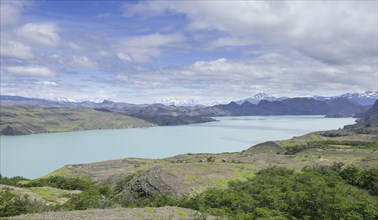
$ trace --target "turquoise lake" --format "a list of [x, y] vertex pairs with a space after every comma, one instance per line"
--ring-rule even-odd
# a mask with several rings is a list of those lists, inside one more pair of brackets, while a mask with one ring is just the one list
[[3, 176], [23, 176], [29, 178], [37, 178], [68, 164], [88, 163], [129, 157], [160, 158], [186, 153], [213, 153], [242, 151], [258, 143], [270, 140], [281, 140], [315, 131], [341, 128], [345, 125], [354, 123], [355, 118], [324, 118], [324, 116], [248, 116], [246, 117], [218, 117], [216, 122], [189, 125], [115, 130], [99, 130], [41, 134], [22, 136], [0, 136], [0, 153], [1, 163], [0, 171]]

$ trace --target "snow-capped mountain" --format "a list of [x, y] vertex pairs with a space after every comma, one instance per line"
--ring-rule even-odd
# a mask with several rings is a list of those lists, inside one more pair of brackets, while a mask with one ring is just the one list
[[[364, 93], [347, 93], [337, 96], [318, 96], [308, 97], [310, 98], [314, 98], [315, 100], [324, 101], [322, 100], [341, 98], [346, 98], [351, 101], [355, 103], [357, 103], [364, 106], [369, 105], [373, 105], [374, 103], [378, 98], [378, 92], [368, 91]], [[259, 93], [249, 98], [236, 101], [236, 103], [241, 104], [247, 101], [253, 104], [258, 104], [261, 100], [274, 101], [280, 101], [284, 99], [287, 99], [289, 97], [276, 97], [269, 95], [265, 93]]]
[[55, 102], [71, 102], [75, 103], [86, 102], [101, 103], [105, 100], [103, 99], [98, 98], [92, 99], [76, 99], [78, 100], [74, 99], [64, 98], [55, 97], [53, 98], [45, 99], [47, 100]]
[[54, 102], [77, 102], [77, 101], [73, 99], [65, 98], [53, 97], [55, 98], [50, 98], [46, 99], [46, 100]]
[[368, 91], [364, 93], [347, 93], [337, 96], [326, 97], [324, 96], [315, 96], [313, 97], [317, 100], [323, 101], [323, 100], [339, 98], [346, 98], [352, 102], [365, 106], [368, 105], [373, 105], [374, 103], [378, 98], [378, 93], [376, 92]]
[[198, 100], [190, 98], [171, 97], [170, 97], [164, 97], [166, 98], [162, 98], [156, 101], [155, 104], [171, 105], [180, 106], [195, 106], [200, 105], [200, 102]]
[[365, 106], [368, 105], [373, 105], [374, 103], [378, 98], [378, 92], [368, 91], [364, 93], [348, 93], [340, 95], [339, 97], [344, 97], [348, 99], [353, 102], [358, 103]]
[[236, 103], [241, 104], [242, 104], [246, 101], [247, 101], [253, 104], [258, 104], [261, 100], [274, 101], [278, 101], [288, 98], [286, 97], [275, 97], [265, 93], [258, 93], [252, 97], [236, 101]]

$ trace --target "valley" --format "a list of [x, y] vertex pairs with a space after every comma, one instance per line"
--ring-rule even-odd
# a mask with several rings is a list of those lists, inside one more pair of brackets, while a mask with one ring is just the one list
[[195, 1], [155, 0], [0, 0], [1, 17], [0, 70], [0, 220], [79, 220], [356, 220], [378, 220], [378, 0], [353, 1], [347, 0], [325, 1], [255, 0], [240, 1], [206, 0]]
[[[136, 214], [135, 210], [142, 216], [150, 216], [146, 213], [157, 213], [150, 218], [164, 219], [169, 218], [177, 219], [184, 218], [183, 214], [177, 216], [171, 211], [161, 213], [161, 209], [169, 209], [177, 213], [184, 213], [190, 219], [199, 219], [246, 218], [261, 215], [256, 207], [250, 215], [244, 213], [245, 209], [229, 210], [224, 206], [215, 206], [214, 201], [206, 206], [206, 201], [211, 199], [219, 193], [236, 193], [230, 190], [237, 183], [242, 185], [253, 180], [257, 185], [260, 178], [265, 179], [275, 189], [282, 180], [289, 178], [307, 178], [306, 175], [312, 175], [311, 181], [321, 181], [313, 184], [318, 184], [322, 181], [326, 181], [325, 190], [334, 190], [329, 178], [337, 179], [337, 195], [349, 200], [343, 201], [338, 201], [337, 205], [347, 204], [352, 197], [357, 201], [368, 201], [373, 206], [361, 206], [370, 217], [354, 211], [356, 206], [344, 207], [342, 212], [326, 212], [328, 205], [335, 204], [330, 201], [323, 203], [324, 208], [311, 209], [328, 216], [333, 215], [341, 217], [348, 213], [367, 219], [374, 219], [378, 216], [377, 203], [377, 182], [378, 174], [376, 169], [378, 159], [377, 114], [378, 106], [377, 102], [356, 124], [337, 130], [319, 131], [285, 140], [271, 141], [258, 144], [240, 152], [209, 154], [204, 153], [198, 154], [189, 153], [161, 159], [128, 158], [87, 164], [68, 165], [36, 180], [12, 179], [5, 178], [1, 180], [2, 184], [11, 184], [10, 190], [17, 195], [21, 191], [11, 187], [18, 187], [27, 191], [30, 187], [55, 187], [66, 190], [83, 190], [76, 196], [70, 196], [66, 204], [60, 205], [44, 205], [32, 210], [64, 210], [98, 208], [110, 208], [103, 211], [84, 211], [29, 214], [18, 218], [58, 218], [69, 217], [73, 218], [94, 215], [103, 216], [106, 212], [109, 218], [124, 210], [119, 207], [126, 207], [128, 211], [123, 216], [132, 219]], [[300, 210], [293, 210], [283, 207], [279, 207], [280, 213], [272, 212], [271, 202], [264, 206], [267, 212], [264, 216], [282, 216], [287, 215], [296, 216], [296, 212], [312, 216], [305, 211], [305, 203], [300, 205]], [[172, 207], [172, 205], [193, 209], [199, 212]], [[98, 197], [94, 190], [95, 189], [105, 197]], [[67, 185], [69, 181], [73, 181], [73, 186]], [[270, 178], [279, 178], [272, 183]], [[319, 196], [317, 191], [311, 198]], [[350, 192], [344, 195], [344, 188]], [[366, 178], [370, 174], [370, 180], [358, 178]], [[89, 199], [90, 203], [80, 203]], [[352, 176], [354, 175], [366, 175], [364, 177]], [[130, 209], [132, 207], [143, 207], [138, 209]], [[196, 198], [200, 203], [195, 205]], [[294, 184], [300, 184], [302, 180]], [[357, 194], [363, 197], [357, 198]]]

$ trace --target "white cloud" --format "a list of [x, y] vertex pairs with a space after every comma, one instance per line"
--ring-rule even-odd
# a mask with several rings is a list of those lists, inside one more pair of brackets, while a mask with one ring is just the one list
[[[286, 46], [302, 52], [312, 57], [327, 63], [340, 63], [360, 61], [372, 57], [376, 60], [377, 48], [377, 6], [378, 2], [374, 1], [357, 2], [353, 1], [266, 1], [194, 1], [186, 2], [168, 1], [164, 2], [144, 1], [134, 5], [125, 4], [124, 15], [130, 16], [134, 15], [151, 16], [157, 16], [175, 13], [186, 15], [189, 21], [187, 29], [194, 32], [216, 30], [229, 35], [225, 38], [218, 39], [213, 46], [238, 46], [234, 39], [249, 39], [249, 44], [254, 45], [258, 44]], [[241, 42], [244, 46], [247, 42]]]
[[225, 99], [232, 100], [233, 97], [242, 97], [248, 94], [253, 94], [264, 91], [271, 94], [290, 95], [295, 94], [299, 95], [310, 94], [314, 95], [321, 91], [334, 91], [332, 93], [371, 90], [376, 90], [376, 81], [371, 79], [377, 79], [376, 69], [371, 67], [371, 63], [351, 65], [347, 64], [334, 66], [306, 56], [300, 53], [292, 51], [285, 51], [283, 52], [272, 52], [261, 55], [253, 59], [231, 59], [221, 58], [210, 61], [198, 61], [186, 67], [155, 70], [142, 70], [130, 75], [119, 75], [115, 77], [113, 81], [103, 82], [135, 89], [139, 91], [150, 91], [152, 95], [156, 95], [153, 91], [157, 91], [159, 95], [163, 91], [169, 93], [178, 89], [184, 94], [188, 94], [201, 96], [209, 100], [218, 100], [220, 94]]
[[8, 57], [11, 58], [16, 58], [25, 60], [32, 59], [34, 56], [30, 47], [19, 42], [10, 40], [5, 40], [7, 41], [1, 41], [0, 47], [1, 57], [4, 58]]
[[77, 44], [71, 41], [69, 41], [65, 44], [71, 49], [76, 51], [80, 51], [84, 48], [81, 47]]
[[113, 55], [108, 51], [102, 50], [98, 52], [97, 53], [97, 54], [104, 57], [109, 57]]
[[[320, 89], [331, 91], [347, 91], [376, 90], [377, 68], [377, 2], [326, 1], [170, 1], [125, 3], [124, 14], [128, 18], [107, 23], [78, 22], [75, 17], [67, 16], [64, 21], [44, 13], [37, 15], [38, 7], [23, 18], [20, 13], [26, 6], [14, 4], [4, 7], [2, 0], [1, 37], [1, 63], [2, 85], [7, 83], [6, 91], [16, 94], [24, 88], [26, 92], [49, 96], [66, 96], [75, 97], [96, 95], [82, 91], [98, 91], [102, 89], [110, 93], [106, 95], [112, 96], [114, 91], [128, 90], [123, 94], [126, 98], [132, 93], [136, 99], [152, 97], [176, 95], [186, 97], [188, 94], [210, 100], [237, 98], [258, 92], [265, 92], [273, 94], [302, 93], [314, 94]], [[77, 70], [82, 67], [98, 70], [93, 73], [82, 74]], [[131, 18], [134, 22], [125, 29], [120, 29], [121, 24]], [[94, 84], [82, 82], [95, 75], [99, 78]], [[52, 76], [57, 76], [58, 71], [60, 80], [74, 81], [75, 85], [67, 85]], [[16, 83], [37, 78], [19, 87]], [[42, 76], [49, 76], [48, 81], [36, 80]], [[154, 69], [170, 65], [175, 67]], [[147, 16], [163, 16], [155, 19]], [[110, 73], [104, 76], [96, 72]], [[97, 17], [107, 17], [108, 13]], [[174, 57], [170, 61], [165, 57]], [[60, 73], [67, 73], [63, 78]]]
[[117, 52], [117, 57], [122, 60], [127, 62], [131, 62], [133, 61], [133, 57], [132, 59], [131, 55], [125, 53], [119, 52], [118, 54]]
[[48, 86], [57, 86], [58, 84], [56, 82], [52, 81], [39, 81], [35, 83], [40, 84]]
[[247, 39], [235, 37], [221, 37], [223, 38], [219, 38], [214, 41], [210, 42], [208, 46], [212, 49], [222, 47], [231, 47], [246, 46], [251, 45], [253, 41], [251, 39]]
[[97, 66], [97, 63], [86, 56], [80, 56], [74, 55], [72, 59], [72, 66], [77, 67], [94, 68]]
[[20, 9], [10, 4], [6, 4], [1, 1], [0, 14], [1, 22], [1, 26], [3, 26], [14, 25], [18, 23], [20, 18]]
[[22, 80], [12, 78], [6, 82], [0, 81], [1, 85], [0, 90], [1, 94], [17, 95], [22, 96], [28, 97], [43, 98], [54, 98], [58, 97], [63, 98], [79, 99], [93, 97], [92, 95], [96, 94], [98, 92], [96, 91], [92, 93], [84, 91], [85, 86], [66, 83], [58, 83], [54, 81], [41, 81], [34, 79], [23, 78]]
[[124, 75], [119, 74], [119, 75], [116, 76], [115, 79], [120, 81], [127, 82], [129, 81], [129, 77], [128, 77]]
[[19, 0], [21, 1], [0, 1], [0, 21], [1, 27], [13, 26], [18, 24], [20, 22], [21, 14], [22, 11], [25, 6], [30, 4], [32, 3], [27, 1], [23, 1]]
[[32, 76], [51, 77], [56, 75], [56, 73], [54, 71], [47, 67], [41, 66], [7, 66], [1, 69], [3, 70], [5, 74], [6, 73], [14, 75]]
[[56, 25], [55, 25], [51, 23], [28, 23], [24, 25], [17, 31], [17, 32], [19, 36], [20, 37], [29, 42], [35, 44], [42, 46], [49, 47], [55, 47], [59, 46], [61, 41]]
[[147, 62], [156, 57], [160, 55], [165, 50], [176, 47], [176, 46], [185, 41], [185, 36], [178, 34], [164, 34], [157, 33], [153, 34], [140, 36], [136, 36], [124, 38], [119, 41], [115, 48], [118, 51], [117, 56], [122, 60], [129, 62], [135, 62], [140, 63]]

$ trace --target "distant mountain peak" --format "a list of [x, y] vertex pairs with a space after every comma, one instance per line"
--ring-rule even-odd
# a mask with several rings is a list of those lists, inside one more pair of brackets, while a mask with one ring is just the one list
[[[320, 101], [335, 99], [340, 98], [345, 98], [352, 102], [365, 106], [369, 105], [373, 105], [374, 103], [378, 98], [378, 92], [371, 91], [367, 91], [363, 93], [346, 93], [341, 95], [335, 96], [315, 96], [305, 97], [307, 98], [311, 98]], [[281, 101], [288, 98], [289, 97], [278, 97], [272, 96], [266, 93], [258, 93], [253, 96], [252, 97], [236, 101], [235, 102], [241, 105], [242, 104], [247, 101], [253, 104], [258, 104], [262, 101], [264, 100], [272, 102], [275, 101]]]
[[75, 103], [86, 102], [101, 103], [106, 100], [98, 98], [92, 99], [74, 99], [58, 97], [54, 97], [52, 98], [47, 98], [44, 100], [53, 101], [51, 102], [66, 103]]
[[99, 103], [104, 104], [113, 104], [116, 103], [110, 100], [101, 100], [103, 101]]
[[373, 105], [378, 98], [378, 92], [371, 91], [367, 91], [363, 93], [346, 93], [338, 96], [330, 97], [324, 97], [329, 99], [340, 98], [345, 98], [352, 102], [365, 106], [369, 105]]
[[249, 106], [253, 105], [251, 102], [247, 101], [245, 101], [245, 102], [240, 105], [243, 106]]
[[55, 102], [75, 102], [77, 101], [73, 99], [63, 98], [58, 97], [55, 97], [46, 99], [47, 100]]
[[363, 93], [347, 93], [340, 95], [340, 97], [353, 98], [371, 98], [378, 99], [378, 92], [368, 91], [367, 91]]
[[241, 104], [248, 102], [252, 104], [258, 104], [260, 101], [265, 100], [272, 102], [274, 101], [278, 101], [288, 98], [286, 97], [275, 97], [270, 95], [266, 93], [258, 93], [253, 96], [249, 98], [244, 99], [236, 101], [236, 103]]
[[238, 106], [241, 105], [236, 102], [233, 101], [228, 104], [231, 106]]
[[171, 97], [164, 97], [166, 98], [162, 98], [156, 101], [154, 104], [172, 105], [177, 106], [195, 106], [200, 105], [200, 102], [198, 100], [191, 98], [172, 97]]
[[263, 99], [267, 97], [273, 97], [271, 96], [266, 93], [258, 93], [254, 95], [253, 98], [262, 99]]

